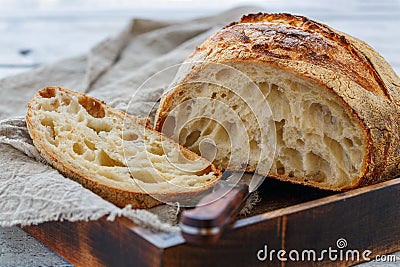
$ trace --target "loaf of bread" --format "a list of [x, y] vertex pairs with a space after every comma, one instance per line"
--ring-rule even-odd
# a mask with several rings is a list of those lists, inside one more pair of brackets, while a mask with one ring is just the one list
[[[259, 14], [244, 15], [239, 22], [230, 24], [205, 41], [189, 57], [178, 73], [175, 82], [162, 98], [155, 122], [155, 129], [163, 132], [193, 151], [200, 153], [221, 168], [236, 169], [242, 168], [278, 179], [325, 189], [341, 191], [371, 184], [393, 178], [400, 174], [400, 115], [399, 78], [387, 62], [372, 48], [362, 41], [305, 17], [286, 14]], [[248, 161], [236, 160], [237, 155], [243, 154], [246, 146], [249, 152]], [[229, 110], [236, 114], [236, 122]], [[239, 134], [238, 125], [242, 128]]]
[[149, 208], [163, 202], [178, 201], [185, 203], [209, 188], [220, 178], [220, 172], [209, 162], [151, 129], [148, 119], [141, 119], [113, 109], [100, 101], [80, 93], [58, 87], [46, 87], [37, 93], [29, 103], [26, 117], [27, 125], [35, 146], [48, 163], [57, 169], [66, 176], [78, 182], [107, 200], [121, 207], [130, 204], [135, 208]]

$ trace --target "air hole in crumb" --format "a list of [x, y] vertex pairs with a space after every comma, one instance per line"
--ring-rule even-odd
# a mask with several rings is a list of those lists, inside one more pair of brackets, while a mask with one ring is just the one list
[[[326, 180], [327, 174], [325, 173], [331, 173], [331, 169], [330, 165], [327, 160], [326, 160], [320, 156], [312, 152], [308, 152], [306, 155], [305, 160], [305, 171], [309, 173], [309, 177], [307, 178], [310, 178], [315, 181], [320, 182]], [[314, 171], [317, 170], [319, 171]]]
[[55, 133], [54, 124], [52, 120], [53, 119], [47, 118], [46, 118], [41, 121], [41, 124], [46, 127], [49, 133], [51, 138], [54, 140], [55, 140]]
[[226, 96], [225, 92], [224, 94], [223, 92], [221, 95], [221, 98], [225, 98]]
[[252, 155], [253, 153], [253, 157], [258, 159], [260, 156], [261, 151], [259, 145], [259, 144], [256, 140], [252, 140], [249, 142], [250, 152]]
[[57, 110], [60, 106], [60, 104], [58, 100], [56, 99], [52, 101], [51, 104], [52, 110]]
[[78, 143], [74, 143], [73, 148], [73, 150], [76, 154], [81, 155], [85, 152], [85, 151], [82, 145]]
[[71, 132], [72, 128], [72, 126], [68, 124], [61, 126], [60, 131], [69, 132]]
[[264, 96], [267, 96], [270, 92], [270, 88], [269, 83], [265, 82], [262, 82], [258, 84], [258, 86], [261, 92]]
[[278, 90], [279, 88], [279, 86], [275, 84], [271, 84], [270, 88], [271, 92], [273, 90]]
[[352, 140], [348, 138], [344, 138], [343, 143], [344, 141], [345, 146], [349, 148], [352, 147], [354, 146], [352, 145], [354, 145]]
[[61, 101], [62, 105], [67, 106], [71, 103], [71, 99], [67, 97], [63, 97]]
[[297, 139], [296, 141], [296, 145], [299, 146], [304, 146], [305, 144], [305, 142], [301, 139]]
[[99, 120], [89, 120], [87, 124], [87, 128], [88, 127], [95, 131], [97, 134], [102, 131], [106, 132], [110, 132], [112, 128], [111, 126], [104, 122]]
[[82, 97], [79, 98], [79, 103], [88, 113], [89, 114], [95, 118], [104, 118], [105, 116], [105, 111], [103, 105], [102, 107], [102, 102], [96, 99], [91, 98], [82, 96]]
[[284, 143], [283, 134], [283, 128], [285, 124], [285, 119], [280, 120], [282, 121], [276, 122], [275, 121], [276, 137], [277, 142], [282, 143]]
[[327, 180], [327, 177], [325, 173], [321, 171], [317, 171], [314, 173], [312, 173], [312, 180], [316, 182], [323, 182]]
[[251, 140], [249, 144], [250, 145], [250, 149], [252, 152], [259, 149], [259, 143], [258, 145], [257, 141], [253, 140]]
[[353, 139], [355, 144], [359, 146], [363, 143], [362, 142], [360, 138], [356, 137]]
[[80, 111], [77, 118], [77, 122], [83, 122], [85, 119], [85, 117], [83, 113], [81, 112]]
[[337, 141], [331, 138], [325, 134], [323, 140], [326, 145], [329, 149], [331, 154], [340, 162], [344, 162], [344, 161], [346, 157], [346, 153], [341, 144]]
[[45, 87], [47, 88], [42, 89], [39, 93], [40, 96], [44, 98], [50, 98], [55, 97], [56, 93], [54, 88], [50, 87]]
[[284, 175], [285, 173], [285, 168], [283, 164], [279, 161], [277, 161], [277, 173], [280, 175]]
[[290, 177], [294, 177], [294, 172], [292, 171], [290, 171], [288, 175]]
[[76, 114], [78, 115], [78, 119], [83, 116], [86, 116], [86, 113], [84, 113], [84, 109], [81, 108], [80, 104], [75, 101], [71, 101], [71, 102], [67, 107], [66, 105], [67, 112], [72, 114]]
[[209, 138], [205, 138], [200, 141], [199, 146], [200, 155], [204, 158], [210, 161], [210, 162], [214, 161], [215, 158], [217, 154], [217, 147], [215, 143], [212, 139]]
[[138, 135], [136, 133], [132, 132], [124, 132], [123, 135], [123, 140], [128, 141], [134, 141], [138, 139]]
[[215, 74], [215, 79], [218, 81], [227, 81], [233, 77], [235, 76], [233, 72], [233, 70], [229, 69], [223, 69], [219, 71]]
[[101, 150], [98, 155], [98, 162], [101, 166], [114, 167], [126, 167], [126, 165], [121, 162], [121, 161], [113, 159], [103, 150]]
[[186, 164], [193, 161], [192, 156], [187, 150], [183, 149], [179, 149], [178, 162], [181, 164]]
[[85, 145], [91, 150], [96, 150], [96, 145], [90, 141], [88, 140], [84, 140]]
[[162, 147], [155, 145], [151, 145], [153, 146], [148, 145], [146, 148], [148, 152], [154, 155], [162, 156], [164, 155]]
[[213, 91], [211, 98], [211, 99], [215, 99], [216, 95], [215, 91], [214, 93]]
[[90, 152], [92, 153], [84, 153], [83, 157], [85, 160], [93, 162], [95, 160], [95, 156], [94, 152]]
[[178, 137], [179, 144], [184, 144], [185, 141], [188, 134], [188, 130], [186, 128], [182, 128], [180, 132], [179, 133], [179, 139]]
[[207, 136], [211, 134], [215, 128], [215, 122], [213, 120], [209, 120], [207, 124], [204, 127], [201, 133], [202, 136]]
[[175, 117], [168, 115], [164, 122], [162, 126], [161, 133], [165, 134], [165, 135], [170, 137], [173, 136], [176, 125]]
[[45, 126], [49, 126], [53, 128], [54, 126], [52, 119], [48, 118], [44, 118], [41, 122], [42, 125]]
[[193, 145], [198, 139], [200, 136], [201, 132], [198, 130], [196, 130], [192, 132], [187, 136], [184, 146], [187, 147], [189, 147]]

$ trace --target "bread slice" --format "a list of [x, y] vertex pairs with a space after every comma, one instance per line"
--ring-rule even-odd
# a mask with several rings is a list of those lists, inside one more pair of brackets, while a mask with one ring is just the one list
[[107, 200], [121, 207], [130, 204], [135, 208], [149, 208], [163, 202], [178, 201], [186, 202], [212, 186], [220, 177], [220, 172], [208, 161], [164, 137], [149, 126], [149, 119], [141, 119], [113, 109], [102, 102], [83, 94], [59, 87], [46, 87], [37, 93], [29, 103], [26, 117], [27, 125], [35, 146], [48, 163], [57, 169], [66, 176], [78, 182]]
[[[369, 46], [360, 40], [304, 17], [287, 14], [259, 14], [246, 15], [238, 22], [228, 25], [200, 45], [186, 61], [178, 74], [175, 82], [162, 98], [156, 118], [155, 129], [163, 132], [193, 151], [202, 152], [202, 144], [215, 149], [210, 158], [219, 168], [237, 169], [244, 166], [247, 171], [254, 171], [282, 180], [333, 190], [345, 190], [375, 183], [396, 177], [400, 174], [400, 107], [400, 79], [386, 61]], [[247, 161], [236, 160], [247, 147], [249, 156]], [[242, 125], [245, 130], [239, 134], [237, 125]], [[272, 113], [265, 107], [265, 103], [269, 104]]]

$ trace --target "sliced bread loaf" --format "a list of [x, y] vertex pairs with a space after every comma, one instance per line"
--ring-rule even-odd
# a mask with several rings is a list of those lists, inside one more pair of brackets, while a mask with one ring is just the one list
[[[246, 15], [239, 21], [226, 26], [199, 46], [188, 58], [178, 74], [175, 82], [162, 98], [156, 119], [155, 128], [196, 152], [202, 152], [202, 145], [215, 146], [211, 159], [218, 168], [236, 169], [244, 166], [247, 171], [254, 171], [282, 180], [333, 190], [345, 190], [386, 180], [400, 175], [400, 79], [386, 61], [372, 48], [360, 40], [304, 17], [287, 14], [259, 14]], [[249, 151], [248, 161], [235, 160], [247, 147]], [[263, 139], [268, 139], [275, 142], [275, 146], [268, 145]], [[265, 102], [269, 104], [271, 110], [264, 108]], [[227, 110], [236, 115], [236, 122]], [[238, 125], [245, 129], [239, 134]], [[264, 125], [272, 125], [268, 130]]]
[[149, 208], [164, 202], [178, 201], [187, 202], [212, 186], [220, 176], [220, 172], [208, 161], [166, 138], [150, 128], [148, 119], [141, 119], [113, 109], [102, 102], [81, 93], [58, 87], [46, 87], [37, 93], [29, 103], [26, 117], [27, 125], [35, 146], [48, 163], [57, 169], [66, 176], [78, 182], [107, 200], [121, 207], [130, 204], [135, 208]]

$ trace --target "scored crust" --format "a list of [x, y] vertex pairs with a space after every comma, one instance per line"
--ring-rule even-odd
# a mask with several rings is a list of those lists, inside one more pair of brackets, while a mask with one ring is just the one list
[[[320, 88], [314, 92], [330, 97], [340, 104], [344, 112], [358, 127], [358, 131], [363, 138], [363, 151], [362, 163], [358, 169], [358, 175], [353, 180], [340, 184], [324, 184], [304, 176], [300, 177], [291, 177], [288, 173], [283, 175], [276, 171], [260, 173], [282, 180], [333, 190], [346, 190], [394, 178], [400, 174], [399, 164], [400, 160], [399, 126], [400, 100], [399, 95], [400, 79], [386, 61], [372, 48], [362, 41], [322, 24], [304, 17], [287, 14], [271, 14], [259, 13], [245, 16], [238, 22], [232, 23], [216, 33], [195, 49], [186, 62], [192, 64], [177, 79], [173, 90], [165, 93], [156, 116], [155, 129], [161, 131], [167, 117], [173, 109], [188, 98], [196, 98], [195, 87], [181, 86], [205, 74], [209, 62], [225, 64], [245, 73], [254, 80], [254, 75], [249, 69], [263, 68], [274, 73], [282, 81], [274, 81], [275, 85], [283, 84], [287, 77], [297, 82]], [[255, 167], [247, 166], [246, 171], [255, 171]], [[218, 93], [218, 89], [209, 89], [214, 92]]]
[[[26, 118], [27, 126], [35, 146], [46, 161], [64, 175], [78, 182], [98, 195], [120, 207], [130, 204], [134, 208], [148, 208], [161, 204], [166, 201], [176, 201], [193, 198], [211, 187], [221, 176], [220, 171], [216, 169], [214, 165], [151, 129], [150, 120], [138, 118], [113, 109], [101, 101], [78, 92], [59, 87], [49, 86], [39, 91], [29, 103]], [[184, 181], [179, 181], [183, 186], [172, 186], [162, 179], [174, 179], [164, 173], [162, 168], [149, 173], [139, 171], [147, 168], [154, 158], [161, 162], [168, 168], [173, 168], [162, 161], [167, 160], [175, 161], [189, 168], [198, 164], [202, 165], [202, 169], [194, 173], [186, 170], [176, 170], [176, 175], [190, 180], [195, 186], [187, 186]], [[125, 154], [132, 150], [140, 157], [143, 153], [149, 154], [145, 159], [125, 158]], [[149, 179], [161, 179], [160, 181], [152, 181], [151, 189], [145, 191]], [[133, 175], [130, 170], [135, 171], [136, 165], [140, 165], [139, 170]], [[144, 147], [144, 152], [139, 151], [134, 142], [138, 143], [140, 148]], [[162, 151], [153, 144], [162, 144]], [[164, 150], [169, 152], [172, 156], [163, 155]], [[64, 122], [60, 116], [70, 117]], [[144, 187], [137, 186], [134, 179]], [[182, 159], [175, 156], [179, 154]]]

